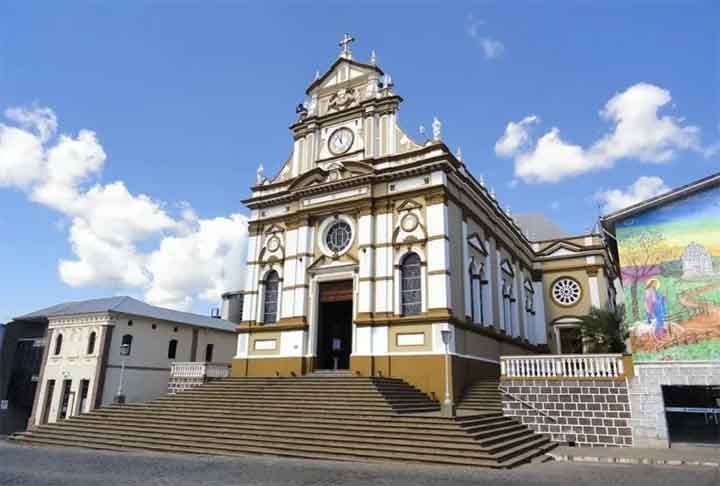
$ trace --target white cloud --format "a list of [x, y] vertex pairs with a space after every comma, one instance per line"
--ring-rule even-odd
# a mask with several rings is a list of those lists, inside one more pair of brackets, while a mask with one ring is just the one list
[[194, 230], [183, 236], [170, 236], [163, 239], [158, 249], [149, 255], [147, 267], [154, 277], [147, 295], [150, 300], [164, 304], [179, 302], [201, 289], [200, 296], [207, 300], [218, 300], [224, 291], [241, 288], [241, 273], [236, 270], [241, 268], [245, 259], [245, 243], [247, 236], [247, 229], [245, 217], [239, 214], [233, 214], [228, 217], [222, 217], [198, 221]]
[[497, 155], [504, 157], [510, 157], [516, 154], [519, 150], [527, 145], [530, 139], [530, 135], [528, 130], [528, 126], [539, 122], [539, 118], [535, 115], [531, 115], [518, 122], [509, 122], [507, 126], [504, 135], [495, 143], [495, 151]]
[[664, 163], [674, 158], [679, 151], [694, 150], [707, 154], [709, 149], [702, 149], [699, 139], [700, 130], [697, 126], [686, 125], [682, 119], [667, 115], [659, 116], [658, 111], [672, 100], [669, 91], [647, 83], [638, 83], [611, 98], [600, 113], [601, 117], [614, 124], [613, 129], [586, 148], [563, 140], [557, 127], [553, 127], [533, 144], [527, 126], [537, 122], [537, 115], [531, 115], [516, 123], [511, 121], [494, 148], [499, 157], [515, 158], [515, 175], [527, 182], [554, 182], [591, 171], [613, 167], [617, 160], [633, 158], [646, 163]]
[[[170, 214], [164, 203], [144, 194], [132, 194], [121, 180], [106, 184], [92, 183], [92, 178], [101, 173], [107, 156], [93, 131], [81, 130], [75, 137], [57, 134], [57, 118], [50, 108], [14, 109], [5, 111], [6, 117], [16, 125], [0, 124], [0, 186], [19, 188], [26, 191], [30, 199], [56, 211], [71, 222], [68, 237], [75, 258], [60, 260], [58, 270], [61, 280], [71, 286], [106, 286], [144, 292], [148, 302], [188, 310], [196, 299], [216, 301], [223, 291], [239, 289], [241, 284], [247, 228], [246, 218], [240, 214], [201, 220], [187, 202], [178, 203], [179, 215]], [[156, 249], [140, 251], [139, 246]]]
[[483, 37], [485, 38], [479, 38], [478, 41], [484, 53], [485, 57], [489, 59], [493, 59], [501, 56], [504, 52], [505, 48], [504, 44], [500, 41], [495, 39], [489, 38]]
[[603, 203], [603, 212], [608, 213], [616, 211], [669, 191], [670, 189], [660, 177], [652, 176], [641, 176], [633, 184], [624, 189], [614, 189], [600, 192], [595, 195], [596, 199]]
[[481, 26], [485, 24], [483, 20], [475, 18], [473, 15], [468, 15], [466, 22], [466, 30], [467, 34], [481, 49], [484, 55], [488, 59], [494, 59], [499, 57], [504, 53], [505, 47], [502, 41], [483, 35], [481, 31]]

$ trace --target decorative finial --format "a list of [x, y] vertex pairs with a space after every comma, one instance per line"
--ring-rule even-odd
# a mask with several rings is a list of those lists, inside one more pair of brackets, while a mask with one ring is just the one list
[[391, 77], [389, 74], [385, 74], [383, 77], [383, 86], [385, 89], [389, 89], [393, 86], [393, 82]]
[[265, 179], [264, 174], [264, 168], [262, 163], [260, 163], [257, 169], [256, 174], [256, 184], [259, 185], [263, 183]]
[[462, 151], [460, 146], [458, 146], [456, 153], [456, 158], [460, 161], [462, 161]]
[[491, 187], [490, 191], [490, 195], [492, 199], [496, 199], [495, 192], [493, 187]]
[[418, 131], [421, 135], [426, 136], [426, 130], [423, 124], [418, 127]]
[[484, 178], [482, 174], [480, 174], [480, 178], [479, 181], [481, 186], [484, 187], [485, 187], [485, 183]]
[[441, 138], [441, 132], [442, 124], [436, 116], [433, 119], [432, 125], [433, 135], [433, 140], [438, 142]]
[[350, 43], [354, 42], [355, 38], [350, 35], [349, 33], [345, 33], [342, 39], [339, 44], [342, 48], [340, 56], [347, 59], [352, 59], [352, 55], [350, 47]]
[[376, 53], [374, 49], [372, 50], [371, 51], [370, 64], [374, 66], [377, 64]]
[[318, 70], [316, 70], [315, 77], [314, 79], [317, 80], [320, 78], [320, 71]]
[[512, 218], [511, 209], [509, 205], [506, 208], [506, 213], [508, 217]]

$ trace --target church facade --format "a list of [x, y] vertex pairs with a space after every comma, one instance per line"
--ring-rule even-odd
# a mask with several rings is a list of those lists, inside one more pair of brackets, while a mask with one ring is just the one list
[[481, 180], [471, 174], [459, 154], [455, 154], [443, 143], [441, 122], [433, 120], [431, 137], [415, 142], [398, 125], [398, 113], [402, 98], [394, 92], [392, 81], [376, 63], [374, 53], [367, 63], [353, 59], [347, 35], [338, 59], [306, 89], [307, 101], [297, 108], [298, 118], [291, 126], [293, 151], [277, 175], [267, 179], [260, 169], [251, 197], [242, 202], [251, 210], [245, 286], [243, 292], [243, 316], [238, 328], [237, 352], [232, 365], [232, 376], [296, 376], [320, 369], [346, 369], [360, 376], [396, 376], [441, 399], [445, 393], [445, 354], [449, 354], [450, 395], [457, 396], [467, 384], [482, 377], [498, 376], [499, 356], [577, 350], [577, 320], [593, 307], [608, 307], [614, 304], [615, 267], [599, 234], [542, 240], [530, 238]]

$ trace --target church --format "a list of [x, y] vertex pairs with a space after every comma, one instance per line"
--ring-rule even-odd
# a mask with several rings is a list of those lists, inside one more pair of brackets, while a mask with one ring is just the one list
[[249, 236], [245, 287], [232, 295], [242, 295], [242, 315], [231, 373], [234, 377], [299, 376], [318, 370], [344, 370], [352, 375], [400, 378], [439, 400], [448, 395], [457, 397], [467, 385], [479, 379], [499, 376], [499, 356], [543, 353], [582, 353], [577, 322], [593, 307], [614, 307], [615, 265], [600, 234], [545, 236], [528, 231], [500, 204], [492, 190], [470, 172], [460, 153], [453, 153], [443, 142], [441, 122], [435, 117], [426, 140], [413, 140], [397, 123], [402, 99], [394, 90], [392, 80], [377, 63], [374, 51], [366, 62], [355, 59], [351, 49], [352, 36], [345, 35], [338, 58], [306, 88], [306, 101], [296, 107], [297, 118], [291, 126], [292, 152], [277, 174], [267, 178], [260, 167], [251, 196], [242, 202], [250, 209]]

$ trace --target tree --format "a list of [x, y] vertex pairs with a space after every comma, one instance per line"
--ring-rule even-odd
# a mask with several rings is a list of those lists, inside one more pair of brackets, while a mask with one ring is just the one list
[[588, 315], [581, 318], [580, 329], [585, 351], [589, 353], [620, 353], [625, 352], [625, 341], [629, 334], [625, 328], [623, 323], [624, 319], [624, 314], [622, 306], [615, 311], [600, 309], [592, 307]]
[[660, 273], [659, 265], [669, 259], [671, 253], [665, 244], [665, 238], [659, 231], [652, 229], [645, 229], [638, 231], [629, 231], [627, 236], [618, 237], [619, 252], [623, 283], [631, 285], [631, 316], [634, 322], [641, 319], [639, 303], [639, 283], [644, 281], [649, 277]]

